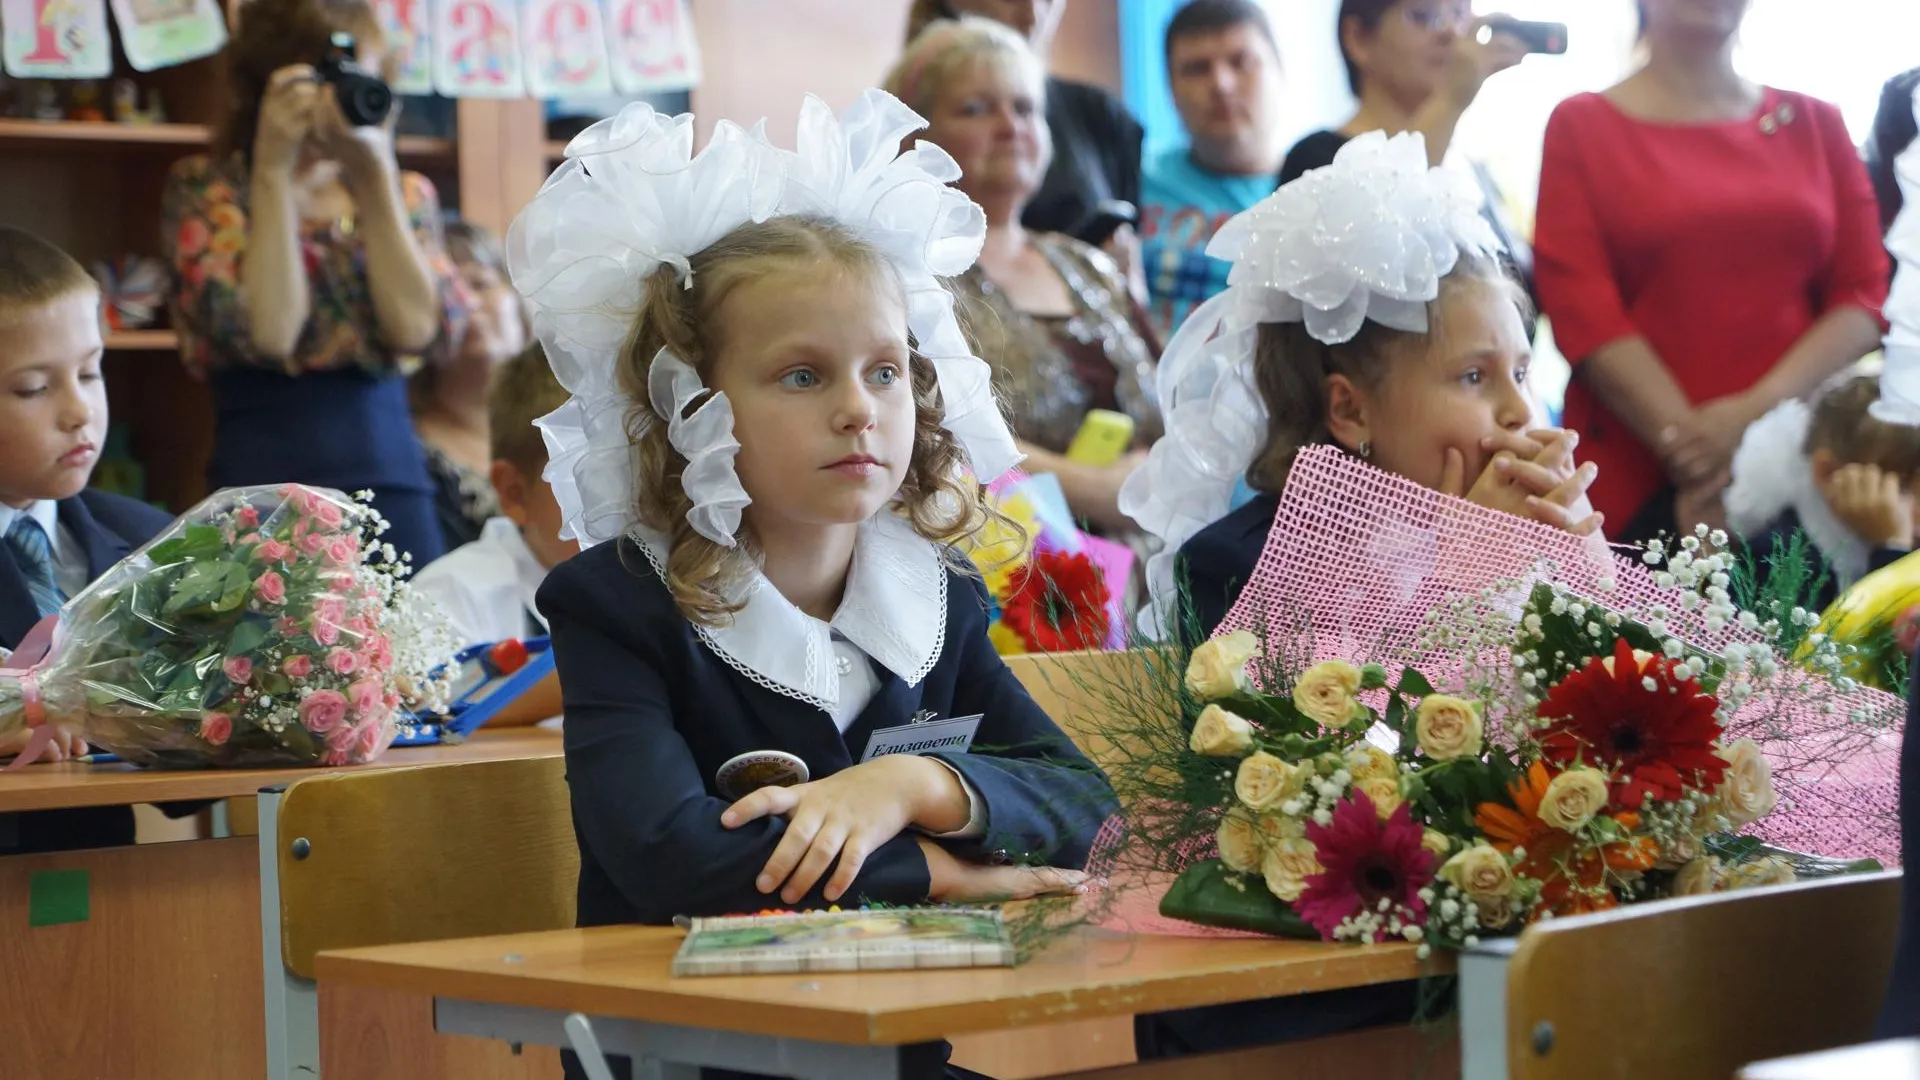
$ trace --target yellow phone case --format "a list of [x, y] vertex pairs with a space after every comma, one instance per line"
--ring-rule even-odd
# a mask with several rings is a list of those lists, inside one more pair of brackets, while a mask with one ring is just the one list
[[1117, 462], [1131, 445], [1135, 427], [1133, 419], [1125, 414], [1105, 409], [1094, 409], [1089, 411], [1081, 427], [1065, 454], [1070, 461], [1089, 466], [1105, 466]]

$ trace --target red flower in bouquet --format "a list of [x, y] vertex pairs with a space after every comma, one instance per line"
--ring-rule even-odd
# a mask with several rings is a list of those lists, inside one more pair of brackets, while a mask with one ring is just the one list
[[[1539, 902], [1554, 915], [1570, 915], [1611, 908], [1617, 903], [1606, 881], [1608, 871], [1623, 873], [1648, 870], [1656, 863], [1660, 848], [1650, 836], [1603, 845], [1583, 845], [1578, 837], [1544, 822], [1538, 813], [1554, 774], [1544, 762], [1536, 761], [1507, 791], [1515, 807], [1483, 802], [1475, 811], [1475, 825], [1499, 851], [1509, 854], [1520, 848], [1525, 854], [1513, 870], [1518, 875], [1543, 883]], [[1640, 827], [1639, 815], [1629, 810], [1608, 815], [1629, 834]]]
[[1380, 915], [1381, 924], [1370, 937], [1377, 942], [1389, 936], [1379, 902], [1388, 900], [1389, 912], [1407, 924], [1418, 924], [1425, 919], [1426, 904], [1418, 895], [1434, 878], [1436, 857], [1421, 845], [1423, 832], [1403, 802], [1383, 823], [1367, 795], [1357, 791], [1335, 807], [1330, 825], [1306, 824], [1306, 836], [1314, 845], [1323, 872], [1306, 878], [1306, 888], [1294, 906], [1297, 913], [1330, 941], [1344, 922], [1357, 916]]
[[1034, 651], [1051, 652], [1096, 649], [1103, 647], [1109, 633], [1108, 587], [1098, 568], [1086, 554], [1036, 550], [1028, 564], [1015, 574], [1010, 593], [1002, 603], [1002, 622], [1021, 636]]
[[1639, 808], [1645, 799], [1676, 800], [1688, 789], [1715, 791], [1724, 777], [1726, 763], [1714, 750], [1723, 729], [1716, 717], [1717, 699], [1705, 693], [1696, 680], [1675, 675], [1677, 661], [1635, 652], [1623, 637], [1610, 657], [1595, 657], [1555, 685], [1537, 710], [1539, 717], [1554, 722], [1537, 737], [1546, 761], [1563, 768], [1580, 761], [1607, 769], [1614, 777], [1610, 799], [1618, 807]]

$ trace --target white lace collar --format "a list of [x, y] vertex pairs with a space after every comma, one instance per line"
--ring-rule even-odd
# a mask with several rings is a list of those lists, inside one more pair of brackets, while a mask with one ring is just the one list
[[1836, 516], [1815, 482], [1804, 447], [1811, 411], [1805, 402], [1790, 398], [1749, 426], [1732, 460], [1732, 481], [1723, 499], [1729, 525], [1739, 536], [1748, 537], [1765, 528], [1789, 507], [1796, 512], [1802, 531], [1829, 564], [1839, 587], [1846, 588], [1865, 574], [1869, 564], [1869, 548]]
[[[910, 686], [922, 681], [939, 660], [945, 639], [948, 573], [937, 546], [915, 533], [909, 522], [888, 510], [861, 525], [844, 597], [831, 622], [823, 622], [794, 607], [764, 576], [756, 572], [744, 586], [747, 602], [726, 626], [696, 628], [701, 639], [725, 662], [762, 686], [831, 712], [838, 703], [841, 690], [831, 638], [836, 631]], [[668, 547], [665, 536], [637, 525], [629, 531], [663, 579]]]

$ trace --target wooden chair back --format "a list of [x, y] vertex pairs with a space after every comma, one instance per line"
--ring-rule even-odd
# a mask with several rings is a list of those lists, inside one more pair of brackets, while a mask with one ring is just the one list
[[310, 777], [291, 784], [280, 800], [277, 829], [283, 953], [286, 968], [311, 980], [315, 953], [325, 950], [573, 927], [579, 859], [572, 826], [563, 758], [545, 757], [344, 772]]
[[1169, 723], [1179, 723], [1178, 704], [1166, 673], [1155, 666], [1167, 662], [1146, 651], [1086, 652], [1008, 656], [1007, 664], [1031, 695], [1080, 750], [1102, 766], [1114, 763], [1116, 751], [1109, 739], [1109, 711], [1122, 706], [1136, 719], [1166, 718]]
[[1714, 895], [1537, 924], [1524, 932], [1508, 965], [1505, 1042], [1509, 1076], [1516, 1080], [1581, 1080], [1605, 1077], [1731, 1077], [1747, 1062], [1862, 1042], [1871, 1032], [1888, 975], [1898, 919], [1900, 873], [1895, 871]]

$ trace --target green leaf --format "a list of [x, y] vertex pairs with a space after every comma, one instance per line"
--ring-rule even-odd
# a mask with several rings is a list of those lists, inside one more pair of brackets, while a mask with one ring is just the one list
[[218, 527], [205, 524], [188, 525], [179, 536], [154, 546], [148, 553], [149, 558], [155, 566], [164, 566], [191, 560], [206, 560], [216, 558], [226, 546], [223, 534]]
[[270, 626], [267, 620], [258, 618], [245, 619], [236, 627], [227, 647], [227, 656], [245, 656], [251, 654], [263, 644], [269, 635]]
[[1287, 734], [1314, 735], [1318, 730], [1318, 726], [1299, 712], [1289, 699], [1244, 691], [1213, 703], [1256, 724], [1270, 736], [1277, 738]]
[[1287, 937], [1320, 940], [1319, 932], [1303, 920], [1290, 906], [1272, 895], [1259, 878], [1236, 874], [1217, 859], [1194, 864], [1181, 874], [1163, 897], [1158, 908], [1161, 915], [1203, 925], [1229, 928]]
[[1411, 667], [1403, 669], [1397, 689], [1397, 693], [1420, 697], [1425, 697], [1435, 692], [1429, 681], [1418, 671]]
[[208, 607], [221, 596], [226, 586], [226, 566], [216, 562], [199, 562], [192, 565], [174, 585], [171, 593], [162, 610], [163, 614], [172, 615], [195, 609]]
[[224, 585], [218, 600], [213, 605], [215, 612], [226, 613], [238, 610], [244, 603], [253, 583], [252, 575], [247, 567], [238, 563], [228, 563], [225, 568]]
[[1385, 719], [1386, 726], [1401, 736], [1401, 749], [1406, 753], [1402, 756], [1410, 756], [1413, 748], [1411, 740], [1406, 739], [1405, 719], [1407, 710], [1405, 702], [1397, 692], [1389, 696]]

